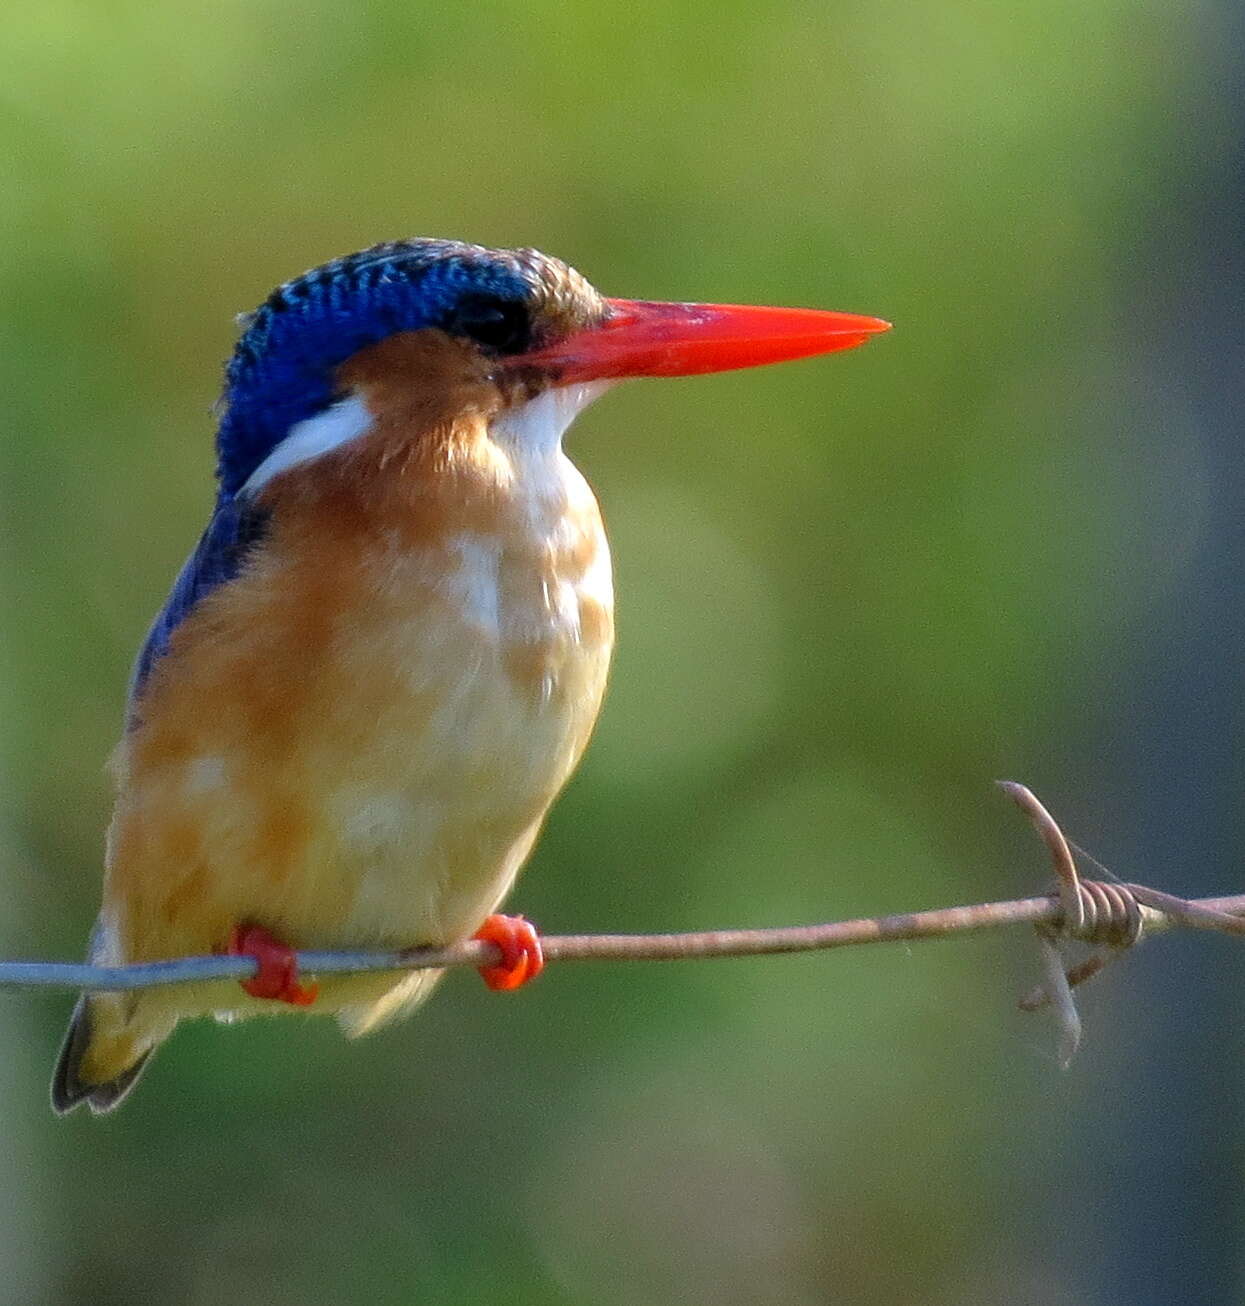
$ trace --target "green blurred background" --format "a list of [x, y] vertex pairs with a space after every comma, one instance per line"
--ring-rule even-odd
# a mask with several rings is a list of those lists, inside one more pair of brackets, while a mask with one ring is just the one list
[[[512, 901], [550, 932], [787, 924], [1031, 893], [1046, 881], [1039, 849], [990, 781], [1025, 779], [1117, 873], [1189, 892], [1245, 890], [1240, 867], [1239, 511], [1242, 20], [1234, 6], [1130, 0], [598, 3], [42, 2], [9, 10], [0, 41], [0, 369], [0, 948], [7, 957], [76, 957], [94, 914], [109, 796], [101, 765], [118, 734], [129, 661], [210, 507], [212, 405], [238, 313], [308, 265], [379, 240], [419, 233], [549, 249], [616, 295], [808, 304], [884, 315], [897, 330], [858, 353], [759, 372], [622, 389], [579, 422], [570, 446], [600, 494], [616, 551], [621, 643], [600, 731]], [[70, 1001], [13, 992], [0, 1012], [0, 1298], [17, 1303], [365, 1303], [1129, 1305], [1242, 1299], [1240, 947], [1218, 939], [1154, 943], [1084, 994], [1089, 1041], [1069, 1074], [1058, 1071], [1050, 1023], [1013, 1010], [1038, 965], [1024, 931], [916, 946], [709, 964], [564, 967], [508, 1000], [454, 975], [417, 1019], [355, 1045], [324, 1020], [185, 1026], [117, 1117], [52, 1119], [45, 1087]]]

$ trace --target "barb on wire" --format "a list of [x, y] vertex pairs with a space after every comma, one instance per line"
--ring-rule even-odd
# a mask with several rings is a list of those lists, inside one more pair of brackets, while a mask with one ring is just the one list
[[[1026, 786], [1006, 780], [999, 785], [1030, 820], [1048, 850], [1055, 874], [1056, 892], [1042, 896], [803, 926], [649, 935], [542, 935], [546, 961], [612, 960], [623, 961], [695, 959], [803, 952], [866, 944], [942, 937], [1024, 923], [1039, 931], [1045, 983], [1019, 1000], [1026, 1011], [1052, 1004], [1061, 1022], [1060, 1059], [1067, 1065], [1079, 1044], [1081, 1026], [1071, 991], [1144, 936], [1177, 927], [1245, 934], [1245, 896], [1186, 900], [1142, 885], [1080, 878], [1071, 847], [1053, 817]], [[122, 991], [157, 986], [252, 978], [259, 967], [253, 957], [212, 955], [120, 966], [18, 961], [0, 962], [0, 988], [46, 988], [79, 991]], [[301, 952], [296, 955], [301, 973], [319, 975], [497, 965], [503, 957], [494, 943], [470, 940], [443, 947], [419, 947], [387, 952]], [[1066, 970], [1057, 944], [1067, 937], [1100, 949]]]

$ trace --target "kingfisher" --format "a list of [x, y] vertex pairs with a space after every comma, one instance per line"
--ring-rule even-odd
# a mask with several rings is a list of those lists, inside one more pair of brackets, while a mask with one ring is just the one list
[[496, 943], [502, 960], [481, 972], [491, 988], [515, 989], [542, 969], [539, 937], [527, 921], [496, 913], [533, 846], [548, 810], [581, 758], [602, 703], [614, 639], [611, 559], [600, 513], [590, 486], [563, 452], [563, 433], [586, 405], [621, 379], [709, 373], [848, 349], [889, 328], [880, 319], [828, 311], [607, 299], [567, 264], [539, 252], [422, 238], [387, 242], [329, 262], [279, 286], [247, 319], [227, 367], [216, 440], [218, 493], [209, 523], [142, 646], [130, 684], [124, 736], [111, 761], [117, 799], [107, 839], [102, 904], [88, 956], [104, 967], [223, 952], [255, 958], [254, 978], [81, 996], [51, 1084], [54, 1110], [113, 1110], [180, 1019], [211, 1013], [228, 1020], [265, 1011], [306, 1010], [335, 1015], [348, 1034], [360, 1035], [414, 1008], [437, 982], [437, 971], [329, 976], [318, 986], [297, 974], [296, 951], [444, 945], [475, 936]]

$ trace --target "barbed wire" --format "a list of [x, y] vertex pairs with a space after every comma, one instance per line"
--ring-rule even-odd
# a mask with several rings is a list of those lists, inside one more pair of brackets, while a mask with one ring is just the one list
[[[1060, 1058], [1065, 1066], [1076, 1052], [1082, 1028], [1071, 991], [1146, 936], [1178, 927], [1245, 935], [1245, 895], [1186, 900], [1143, 885], [1081, 878], [1069, 843], [1054, 818], [1025, 785], [1003, 780], [999, 786], [1031, 821], [1047, 849], [1055, 874], [1056, 891], [1042, 896], [800, 926], [639, 935], [541, 935], [545, 961], [659, 961], [784, 954], [877, 943], [937, 938], [1019, 924], [1035, 926], [1046, 981], [1019, 1000], [1025, 1011], [1052, 1005], [1060, 1025]], [[250, 956], [211, 955], [119, 966], [27, 961], [0, 962], [0, 988], [42, 988], [81, 991], [123, 991], [207, 981], [254, 978], [259, 963]], [[443, 947], [420, 947], [391, 951], [303, 951], [296, 954], [300, 974], [315, 976], [501, 964], [501, 950], [492, 942], [469, 940]], [[1066, 967], [1059, 943], [1074, 938], [1096, 949], [1082, 961]]]

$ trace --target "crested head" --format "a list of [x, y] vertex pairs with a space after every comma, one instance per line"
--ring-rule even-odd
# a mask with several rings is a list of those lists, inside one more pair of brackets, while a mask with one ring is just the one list
[[853, 348], [890, 327], [882, 319], [816, 310], [606, 299], [565, 263], [531, 249], [495, 250], [453, 241], [416, 239], [382, 244], [328, 263], [278, 287], [249, 319], [227, 369], [218, 447], [221, 501], [258, 490], [275, 476], [363, 437], [381, 417], [408, 450], [422, 445], [421, 435], [480, 420], [517, 449], [559, 450], [562, 432], [578, 410], [606, 385], [627, 377], [685, 376], [749, 367]]
[[278, 287], [248, 319], [227, 368], [222, 419], [218, 435], [218, 471], [223, 495], [233, 497], [297, 424], [319, 416], [343, 398], [343, 380], [351, 360], [392, 337], [427, 331], [460, 343], [467, 355], [485, 364], [547, 347], [606, 317], [606, 304], [588, 282], [566, 264], [532, 249], [493, 250], [452, 240], [414, 239], [382, 244], [332, 261]]

